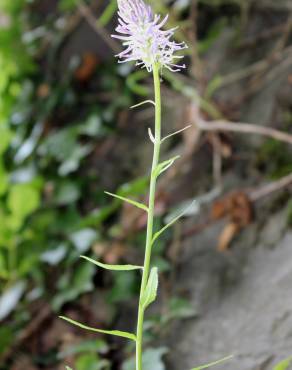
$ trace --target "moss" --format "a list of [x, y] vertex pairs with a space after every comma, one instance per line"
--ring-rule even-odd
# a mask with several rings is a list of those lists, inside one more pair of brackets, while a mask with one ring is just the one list
[[283, 176], [287, 175], [292, 172], [292, 160], [291, 162], [292, 154], [290, 148], [286, 145], [278, 141], [272, 139], [268, 139], [262, 146], [259, 150], [257, 156], [256, 162], [256, 166], [261, 170], [268, 173], [269, 176], [273, 179], [277, 179]]

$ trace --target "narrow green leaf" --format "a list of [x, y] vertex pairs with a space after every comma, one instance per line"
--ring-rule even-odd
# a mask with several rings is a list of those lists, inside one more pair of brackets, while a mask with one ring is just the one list
[[71, 319], [63, 316], [58, 316], [62, 319], [74, 325], [86, 330], [100, 333], [117, 336], [126, 338], [131, 340], [136, 341], [136, 337], [134, 334], [122, 331], [116, 330], [103, 330], [90, 327]]
[[172, 166], [172, 164], [181, 156], [176, 156], [159, 164], [158, 165], [154, 170], [154, 176], [157, 177], [167, 170], [168, 168]]
[[125, 197], [105, 191], [106, 194], [118, 199], [124, 201], [137, 207], [147, 212], [148, 212], [148, 207], [145, 205], [141, 203]]
[[151, 303], [155, 301], [157, 295], [158, 283], [158, 271], [157, 267], [153, 267], [151, 270], [146, 287], [144, 292], [141, 298], [141, 304], [143, 309], [147, 309], [145, 308], [151, 304]]
[[109, 4], [105, 9], [98, 20], [98, 24], [102, 27], [107, 27], [105, 26], [109, 23], [113, 16], [117, 8], [117, 4], [116, 0], [111, 0]]
[[220, 360], [210, 363], [209, 364], [194, 368], [191, 370], [200, 370], [208, 368], [224, 362], [234, 357], [233, 356], [233, 355], [226, 357]]
[[156, 105], [154, 101], [152, 100], [147, 100], [143, 101], [137, 104], [130, 107], [131, 109], [139, 107], [145, 104], [149, 103], [155, 106]]
[[290, 365], [292, 364], [292, 357], [289, 358], [281, 362], [277, 365], [275, 366], [273, 370], [288, 370]]
[[194, 201], [180, 214], [172, 220], [161, 229], [157, 232], [154, 235], [152, 241], [152, 246], [154, 243], [157, 239], [162, 233], [176, 222], [188, 212], [188, 211], [193, 205], [195, 201]]
[[114, 265], [104, 264], [100, 262], [94, 260], [86, 256], [79, 256], [82, 258], [100, 267], [108, 270], [119, 271], [129, 271], [134, 270], [143, 269], [143, 266], [129, 265]]
[[161, 141], [161, 143], [162, 143], [168, 139], [188, 129], [189, 128], [193, 126], [191, 125], [189, 125], [185, 127], [170, 134], [164, 137]]

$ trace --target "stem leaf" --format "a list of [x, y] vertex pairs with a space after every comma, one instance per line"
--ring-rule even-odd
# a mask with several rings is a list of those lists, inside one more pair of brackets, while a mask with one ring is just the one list
[[106, 194], [113, 197], [126, 202], [135, 206], [147, 212], [148, 212], [148, 207], [145, 205], [141, 203], [125, 197], [115, 194], [105, 191]]
[[193, 125], [189, 125], [185, 127], [170, 134], [165, 137], [161, 140], [161, 144], [162, 143], [168, 139], [186, 130], [192, 126]]
[[147, 100], [143, 101], [137, 104], [130, 107], [131, 109], [136, 108], [148, 103], [153, 104], [154, 106], [156, 105], [154, 101], [150, 100]]
[[151, 270], [146, 287], [144, 292], [141, 298], [141, 305], [144, 310], [153, 302], [155, 301], [157, 295], [158, 283], [158, 271], [157, 267], [153, 267]]
[[119, 271], [129, 271], [134, 270], [143, 269], [143, 266], [131, 265], [111, 265], [102, 263], [98, 261], [92, 259], [86, 256], [79, 256], [82, 258], [100, 267], [108, 270]]
[[175, 223], [187, 213], [188, 211], [193, 205], [195, 201], [191, 203], [189, 207], [188, 207], [180, 214], [172, 220], [161, 229], [157, 232], [154, 235], [152, 241], [152, 246], [154, 243], [163, 232]]
[[172, 164], [181, 156], [176, 156], [163, 162], [157, 165], [157, 166], [154, 170], [153, 176], [157, 177], [167, 170], [168, 168], [172, 166]]
[[216, 365], [226, 361], [234, 357], [233, 356], [233, 355], [229, 356], [228, 356], [220, 360], [210, 363], [209, 364], [194, 368], [191, 370], [200, 370], [208, 368]]
[[62, 316], [60, 316], [60, 318], [74, 325], [86, 330], [100, 333], [117, 336], [129, 339], [135, 341], [136, 341], [136, 337], [135, 334], [130, 333], [122, 331], [116, 330], [105, 330], [93, 328], [85, 325], [81, 323], [66, 317]]

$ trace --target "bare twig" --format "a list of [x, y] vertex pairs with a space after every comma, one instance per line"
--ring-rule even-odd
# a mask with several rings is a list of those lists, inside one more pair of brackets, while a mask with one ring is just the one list
[[249, 196], [250, 200], [254, 201], [258, 201], [260, 199], [269, 195], [270, 195], [275, 192], [283, 189], [292, 184], [292, 173], [286, 176], [285, 176], [278, 180], [269, 183], [257, 189], [250, 191]]
[[98, 21], [92, 13], [91, 9], [90, 9], [85, 3], [81, 2], [78, 4], [78, 8], [83, 17], [85, 18], [88, 23], [94, 30], [103, 40], [115, 53], [119, 53], [121, 50], [120, 46], [116, 43], [114, 39], [111, 38], [106, 29], [99, 24]]
[[197, 128], [203, 131], [225, 131], [242, 133], [251, 134], [255, 134], [264, 136], [287, 143], [292, 145], [292, 135], [272, 128], [246, 123], [240, 123], [228, 122], [223, 120], [219, 120], [207, 122], [199, 118], [196, 123]]

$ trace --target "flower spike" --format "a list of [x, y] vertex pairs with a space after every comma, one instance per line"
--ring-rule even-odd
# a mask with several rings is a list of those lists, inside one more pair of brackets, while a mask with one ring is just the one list
[[136, 61], [136, 65], [147, 69], [148, 72], [152, 72], [154, 64], [158, 64], [162, 67], [165, 67], [174, 72], [179, 71], [183, 68], [186, 68], [184, 64], [180, 65], [175, 61], [184, 57], [176, 54], [175, 53], [188, 47], [184, 42], [178, 43], [172, 40], [176, 27], [169, 30], [162, 30], [163, 26], [167, 23], [168, 15], [162, 20], [160, 15], [154, 14], [150, 6], [145, 4], [143, 0], [118, 0], [118, 6], [119, 24], [116, 29], [119, 35], [112, 35], [112, 37], [122, 40], [125, 49], [118, 55], [119, 59], [119, 63], [124, 63], [130, 61]]

